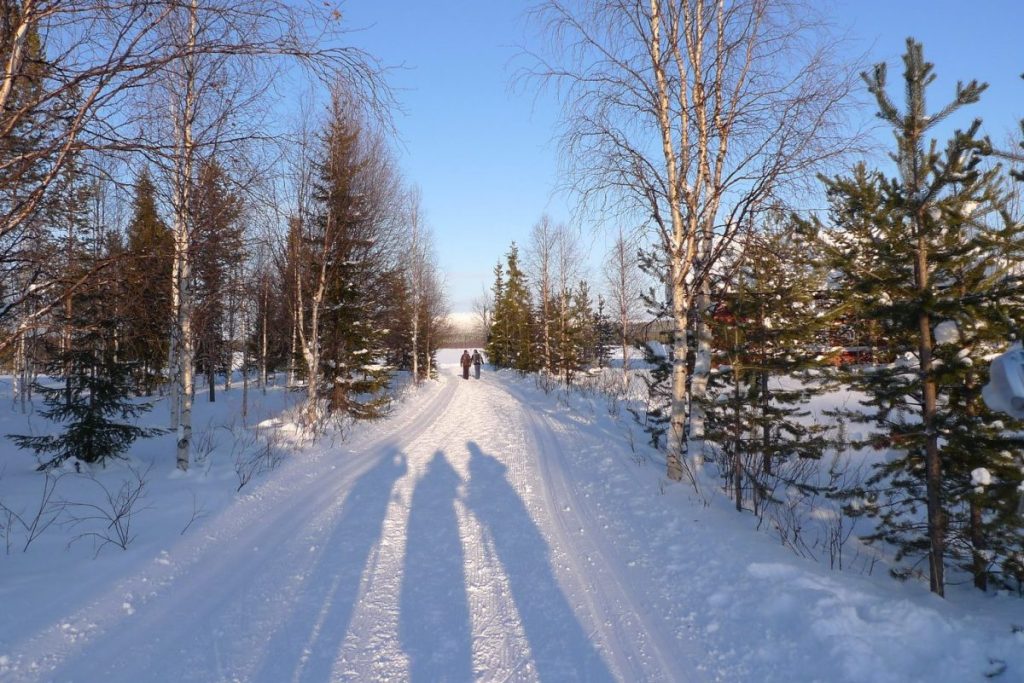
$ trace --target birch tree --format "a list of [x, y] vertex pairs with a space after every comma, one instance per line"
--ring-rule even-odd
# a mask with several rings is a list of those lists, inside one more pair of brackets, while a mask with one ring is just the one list
[[[351, 97], [362, 99], [370, 111], [380, 111], [383, 91], [374, 61], [359, 50], [329, 44], [340, 35], [340, 15], [332, 11], [310, 15], [298, 6], [276, 0], [249, 0], [241, 3], [222, 0], [193, 0], [176, 4], [166, 28], [171, 53], [182, 57], [170, 63], [157, 100], [167, 102], [170, 133], [157, 144], [156, 155], [162, 161], [168, 180], [175, 248], [172, 302], [175, 321], [171, 338], [172, 396], [172, 426], [178, 429], [177, 467], [187, 470], [191, 435], [191, 406], [194, 376], [194, 294], [193, 251], [195, 247], [194, 193], [195, 175], [204, 159], [232, 152], [238, 154], [256, 141], [270, 141], [259, 111], [268, 104], [270, 84], [283, 68], [282, 59], [293, 60], [334, 85], [340, 80], [350, 88]], [[326, 27], [318, 36], [304, 31], [312, 20]]]
[[406, 271], [406, 283], [411, 299], [410, 322], [411, 332], [410, 336], [412, 376], [414, 384], [418, 384], [420, 380], [419, 364], [421, 333], [420, 324], [427, 294], [426, 290], [429, 264], [429, 239], [423, 219], [421, 194], [418, 188], [414, 188], [407, 194], [407, 219], [409, 233], [408, 260]]
[[[142, 154], [162, 174], [174, 242], [172, 303], [174, 323], [171, 337], [172, 423], [180, 427], [176, 462], [184, 470], [189, 461], [193, 350], [192, 189], [198, 164], [217, 150], [238, 152], [240, 145], [273, 142], [261, 115], [271, 100], [269, 86], [288, 64], [299, 64], [306, 76], [328, 83], [344, 82], [351, 93], [384, 118], [391, 99], [374, 58], [346, 44], [341, 13], [331, 5], [302, 4], [276, 0], [169, 0], [165, 2], [110, 2], [98, 0], [13, 0], [0, 6], [0, 42], [5, 66], [0, 85], [0, 138], [7, 144], [19, 130], [45, 131], [19, 150], [4, 150], [0, 162], [5, 194], [0, 206], [0, 250], [20, 266], [16, 274], [21, 286], [7, 289], [0, 311], [0, 324], [17, 314], [23, 319], [0, 343], [1, 352], [63, 301], [62, 289], [79, 287], [95, 275], [87, 272], [73, 283], [46, 280], [30, 252], [36, 221], [64, 166], [77, 154], [87, 150], [124, 159]], [[46, 74], [31, 73], [45, 64]]]
[[550, 373], [556, 372], [553, 361], [551, 334], [552, 320], [552, 306], [554, 302], [553, 284], [555, 263], [555, 255], [559, 229], [552, 222], [549, 216], [544, 214], [532, 228], [527, 256], [527, 265], [537, 293], [539, 318], [536, 323], [540, 329], [544, 371]]
[[604, 272], [610, 304], [615, 317], [622, 358], [623, 392], [628, 391], [630, 380], [630, 355], [632, 343], [631, 332], [640, 303], [641, 275], [638, 262], [637, 247], [620, 227], [614, 243], [606, 258]]
[[[536, 65], [527, 75], [557, 87], [564, 106], [563, 143], [574, 184], [585, 200], [606, 199], [595, 203], [647, 221], [666, 260], [665, 279], [674, 331], [667, 477], [681, 480], [687, 447], [688, 400], [687, 337], [693, 314], [699, 322], [708, 308], [706, 282], [718, 258], [752, 216], [848, 146], [851, 138], [838, 135], [845, 98], [853, 83], [852, 70], [836, 67], [833, 42], [814, 22], [812, 7], [774, 0], [546, 0], [532, 14], [547, 34], [554, 49], [536, 56]], [[709, 365], [709, 339], [704, 327], [697, 326], [699, 348], [693, 392], [701, 392]], [[701, 436], [698, 422], [690, 438]]]

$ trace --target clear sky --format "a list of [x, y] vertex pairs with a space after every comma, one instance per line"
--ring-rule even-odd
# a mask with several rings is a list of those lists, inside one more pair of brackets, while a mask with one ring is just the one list
[[[405, 111], [395, 116], [400, 139], [399, 162], [406, 179], [421, 186], [426, 217], [434, 231], [440, 266], [446, 277], [452, 311], [470, 311], [473, 299], [492, 282], [491, 270], [513, 239], [523, 245], [534, 222], [546, 211], [557, 221], [569, 219], [571, 198], [558, 195], [557, 103], [551, 98], [511, 88], [519, 47], [540, 39], [530, 33], [524, 14], [533, 3], [528, 0], [352, 0], [343, 7], [349, 26], [363, 29], [350, 36], [353, 43], [398, 68], [389, 76]], [[898, 84], [905, 38], [910, 35], [924, 42], [926, 58], [935, 63], [939, 78], [931, 97], [936, 104], [946, 102], [957, 80], [976, 78], [991, 83], [982, 103], [971, 110], [986, 119], [986, 129], [997, 140], [1014, 131], [1024, 112], [1024, 42], [1024, 0], [838, 0], [820, 5], [847, 39], [846, 48], [851, 56], [864, 56], [867, 62], [889, 61], [891, 82]], [[606, 247], [605, 235], [584, 229], [583, 243], [591, 250], [590, 262], [598, 262]]]

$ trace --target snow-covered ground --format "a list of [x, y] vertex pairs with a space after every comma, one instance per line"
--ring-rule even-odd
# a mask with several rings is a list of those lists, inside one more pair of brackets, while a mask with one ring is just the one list
[[[0, 681], [262, 681], [409, 680], [432, 681], [919, 681], [1024, 680], [1023, 601], [953, 588], [949, 600], [936, 599], [921, 585], [895, 582], [884, 574], [837, 573], [794, 555], [717, 495], [701, 499], [684, 485], [666, 485], [652, 454], [624, 436], [628, 415], [611, 416], [602, 398], [541, 392], [530, 379], [485, 371], [480, 381], [457, 376], [457, 351], [442, 353], [442, 377], [411, 394], [386, 421], [361, 425], [343, 440], [326, 438], [309, 447], [292, 443], [286, 421], [270, 421], [288, 402], [283, 392], [270, 392], [251, 421], [282, 432], [275, 447], [289, 449], [282, 465], [234, 495], [233, 444], [246, 429], [213, 428], [227, 439], [211, 450], [209, 467], [174, 475], [169, 436], [138, 445], [131, 456], [136, 467], [154, 460], [147, 509], [136, 519], [137, 538], [125, 551], [108, 545], [95, 560], [87, 540], [63, 550], [71, 530], [51, 528], [24, 554], [15, 546], [0, 561]], [[0, 501], [27, 507], [31, 499], [15, 492], [42, 485], [31, 456], [6, 447]], [[93, 484], [71, 471], [59, 482], [68, 496], [81, 495]], [[234, 388], [211, 414], [204, 419], [228, 422], [239, 392]], [[5, 413], [4, 432], [24, 428], [24, 417]], [[128, 471], [116, 464], [100, 475], [112, 482]], [[204, 513], [183, 531], [197, 505]]]

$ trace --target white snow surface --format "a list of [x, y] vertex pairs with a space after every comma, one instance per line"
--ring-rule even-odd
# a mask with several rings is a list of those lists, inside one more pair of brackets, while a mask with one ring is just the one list
[[983, 397], [987, 405], [994, 410], [1004, 412], [1018, 418], [1024, 418], [1024, 350], [1020, 342], [1016, 342], [1006, 351], [993, 357], [990, 366], [990, 381], [983, 389]]
[[[53, 544], [0, 556], [0, 681], [110, 682], [487, 681], [953, 681], [1024, 680], [1024, 634], [1011, 628], [1024, 622], [1024, 602], [952, 589], [949, 600], [933, 597], [922, 584], [895, 582], [879, 571], [872, 576], [836, 572], [790, 553], [748, 515], [735, 514], [724, 499], [705, 504], [683, 485], [664, 483], [654, 452], [634, 454], [622, 432], [627, 416], [612, 417], [598, 398], [556, 397], [511, 374], [484, 372], [481, 381], [457, 376], [458, 350], [441, 354], [441, 379], [412, 392], [388, 420], [360, 426], [343, 442], [324, 439], [291, 455], [285, 464], [239, 494], [210, 502], [209, 514], [181, 534], [179, 520], [161, 524], [159, 508], [138, 521], [140, 540], [125, 550], [106, 550], [95, 560]], [[157, 490], [198, 483], [199, 473], [162, 479]], [[30, 462], [31, 455], [4, 452]]]

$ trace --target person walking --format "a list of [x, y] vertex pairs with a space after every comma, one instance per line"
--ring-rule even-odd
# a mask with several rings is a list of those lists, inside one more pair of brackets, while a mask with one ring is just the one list
[[481, 366], [483, 362], [482, 356], [478, 350], [474, 349], [472, 356], [472, 362], [474, 369], [475, 379], [479, 380], [480, 378]]
[[466, 351], [465, 349], [460, 359], [460, 363], [462, 367], [463, 379], [469, 380], [469, 368], [472, 363], [472, 359], [467, 349]]

